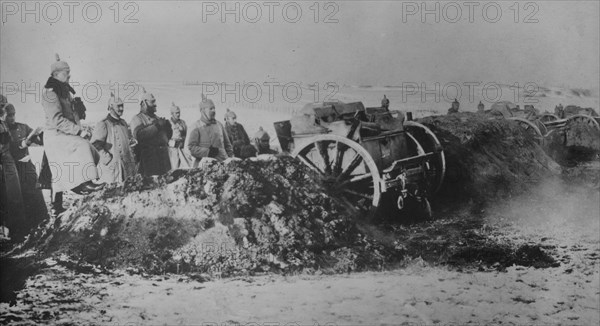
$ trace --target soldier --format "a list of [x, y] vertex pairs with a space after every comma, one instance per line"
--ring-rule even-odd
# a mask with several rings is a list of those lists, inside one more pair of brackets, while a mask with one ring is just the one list
[[93, 182], [99, 177], [96, 165], [99, 160], [99, 153], [85, 137], [89, 138], [89, 133], [81, 126], [80, 117], [74, 108], [74, 101], [71, 94], [76, 94], [69, 84], [70, 74], [70, 66], [56, 55], [57, 61], [51, 65], [51, 76], [46, 83], [42, 98], [42, 105], [44, 109], [46, 118], [46, 128], [44, 134], [44, 147], [50, 166], [55, 166], [59, 174], [52, 178], [52, 190], [57, 193], [67, 190], [71, 190], [79, 194], [90, 193], [103, 187]]
[[459, 112], [459, 108], [460, 104], [457, 100], [456, 98], [453, 103], [452, 101], [452, 105], [451, 108], [448, 109], [448, 114], [452, 114], [457, 113]]
[[189, 168], [190, 165], [187, 158], [182, 151], [184, 147], [185, 142], [187, 135], [187, 126], [184, 120], [180, 119], [181, 113], [181, 109], [172, 102], [171, 111], [171, 118], [170, 122], [173, 130], [173, 134], [169, 142], [169, 153], [171, 165], [171, 169], [185, 168]]
[[254, 147], [251, 145], [250, 140], [242, 124], [238, 123], [236, 114], [228, 109], [226, 110], [225, 117], [225, 126], [228, 136], [233, 148], [233, 154], [234, 156], [242, 159], [255, 156], [257, 152], [253, 151]]
[[535, 120], [539, 113], [539, 111], [532, 105], [525, 105], [524, 108], [524, 112], [526, 115], [526, 119], [531, 120]]
[[389, 106], [390, 102], [388, 98], [387, 98], [385, 94], [381, 102], [381, 107], [387, 109], [385, 110], [389, 110]]
[[559, 105], [555, 107], [555, 114], [559, 119], [563, 119], [565, 115], [565, 112], [563, 107], [562, 104], [559, 104]]
[[219, 161], [223, 161], [228, 158], [233, 156], [233, 150], [227, 133], [223, 125], [215, 119], [216, 110], [213, 101], [206, 98], [202, 93], [202, 101], [199, 105], [201, 117], [194, 125], [191, 132], [188, 147], [194, 159], [194, 167], [197, 167], [201, 159], [206, 157], [215, 159]]
[[484, 104], [480, 101], [478, 105], [477, 110], [478, 113], [482, 113], [484, 112], [484, 108], [485, 108]]
[[47, 217], [47, 210], [43, 195], [41, 191], [38, 187], [36, 169], [30, 158], [28, 148], [33, 143], [41, 145], [42, 143], [39, 137], [42, 128], [38, 128], [34, 130], [25, 124], [16, 122], [16, 112], [15, 107], [11, 104], [7, 104], [5, 107], [6, 116], [5, 121], [11, 135], [10, 152], [15, 162], [18, 173], [20, 183], [20, 187], [24, 205], [24, 220], [18, 221], [19, 224], [18, 229], [25, 234]]
[[264, 131], [262, 127], [258, 127], [260, 128], [254, 136], [255, 145], [257, 149], [257, 153], [258, 155], [265, 154], [277, 154], [277, 151], [271, 150], [270, 147], [270, 138], [269, 134], [265, 131]]
[[144, 89], [139, 101], [140, 107], [140, 113], [133, 117], [130, 126], [133, 136], [137, 142], [135, 153], [139, 172], [144, 176], [161, 175], [167, 172], [171, 169], [168, 147], [168, 142], [173, 133], [172, 128], [168, 120], [164, 118], [156, 116], [157, 105], [155, 97]]
[[124, 111], [124, 103], [121, 98], [116, 98], [112, 92], [108, 104], [108, 115], [96, 125], [93, 131], [91, 142], [100, 154], [101, 158], [98, 168], [100, 172], [100, 180], [106, 183], [122, 183], [129, 177], [136, 173], [136, 167], [131, 146], [135, 143], [128, 125], [122, 118]]
[[4, 121], [5, 113], [6, 99], [3, 95], [0, 99], [0, 177], [1, 180], [0, 185], [0, 240], [11, 240], [9, 230], [17, 231], [17, 236], [12, 238], [18, 238], [22, 235], [17, 230], [22, 217], [23, 207], [23, 200], [17, 168], [14, 160], [10, 152], [11, 136], [8, 127]]

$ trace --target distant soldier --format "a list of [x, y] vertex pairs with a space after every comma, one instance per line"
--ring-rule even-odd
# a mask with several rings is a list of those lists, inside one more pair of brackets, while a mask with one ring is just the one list
[[385, 94], [381, 102], [381, 107], [387, 109], [385, 110], [389, 110], [389, 106], [390, 102], [388, 98], [387, 98]]
[[270, 137], [268, 133], [261, 127], [260, 126], [257, 132], [254, 136], [255, 145], [257, 149], [257, 153], [258, 155], [265, 154], [277, 154], [277, 151], [271, 149], [270, 146]]
[[128, 125], [125, 120], [121, 118], [124, 111], [124, 102], [112, 93], [108, 103], [108, 115], [95, 126], [91, 140], [92, 143], [99, 152], [102, 157], [98, 166], [100, 173], [100, 180], [106, 183], [122, 183], [129, 177], [136, 173], [136, 167], [131, 145], [136, 144]]
[[199, 106], [201, 117], [193, 126], [190, 136], [188, 147], [192, 155], [195, 159], [194, 164], [196, 168], [202, 158], [213, 158], [219, 161], [223, 161], [230, 157], [233, 157], [233, 150], [227, 133], [223, 125], [215, 119], [216, 109], [212, 100], [208, 99], [202, 93], [202, 101]]
[[485, 108], [484, 104], [480, 101], [478, 105], [477, 110], [478, 113], [482, 113], [484, 112], [484, 108]]
[[233, 151], [234, 156], [242, 159], [255, 156], [256, 152], [255, 148], [251, 145], [250, 140], [242, 124], [237, 122], [237, 116], [234, 112], [227, 109], [225, 116], [225, 127], [230, 141], [232, 145]]
[[538, 116], [539, 112], [533, 105], [525, 105], [524, 108], [524, 112], [526, 115], [526, 119], [531, 120], [533, 120]]
[[157, 105], [155, 97], [144, 89], [139, 101], [140, 107], [140, 112], [132, 118], [130, 125], [133, 136], [137, 142], [135, 153], [139, 173], [145, 176], [160, 175], [164, 174], [171, 169], [168, 147], [168, 142], [172, 135], [172, 128], [168, 120], [164, 118], [156, 116]]
[[448, 109], [448, 114], [454, 114], [459, 112], [460, 103], [459, 103], [456, 98], [452, 103], [451, 108]]
[[187, 126], [184, 120], [181, 119], [181, 111], [179, 107], [172, 103], [171, 110], [171, 116], [170, 121], [173, 131], [172, 137], [169, 141], [169, 153], [171, 165], [171, 169], [185, 168], [189, 168], [190, 164], [188, 160], [183, 151], [184, 146], [187, 135]]
[[565, 116], [565, 112], [563, 107], [562, 104], [559, 104], [559, 105], [555, 107], [555, 114], [559, 119], [563, 119]]

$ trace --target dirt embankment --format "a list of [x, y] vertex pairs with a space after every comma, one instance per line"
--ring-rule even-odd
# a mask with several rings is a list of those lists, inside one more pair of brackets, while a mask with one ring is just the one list
[[124, 187], [114, 187], [75, 202], [72, 208], [59, 218], [48, 223], [35, 234], [25, 246], [34, 248], [48, 254], [66, 253], [76, 259], [109, 267], [136, 267], [152, 272], [176, 271], [222, 273], [228, 275], [247, 271], [292, 270], [316, 266], [322, 255], [347, 246], [360, 247], [360, 235], [346, 209], [325, 193], [302, 164], [289, 157], [263, 161], [233, 161], [226, 164], [214, 163], [202, 169], [174, 172], [158, 179], [140, 177], [129, 180]]
[[545, 139], [543, 146], [547, 153], [557, 162], [563, 166], [570, 167], [576, 167], [583, 163], [596, 162], [600, 162], [600, 130], [593, 125], [589, 119], [577, 120], [568, 124], [565, 128], [553, 130]]
[[485, 115], [473, 113], [460, 113], [451, 115], [427, 117], [419, 121], [431, 129], [440, 141], [444, 149], [447, 167], [444, 183], [436, 199], [443, 206], [457, 204], [462, 205], [466, 202], [481, 204], [493, 203], [504, 198], [524, 193], [533, 186], [546, 179], [558, 176], [561, 171], [560, 166], [552, 160], [527, 132], [514, 121], [502, 119], [491, 119]]

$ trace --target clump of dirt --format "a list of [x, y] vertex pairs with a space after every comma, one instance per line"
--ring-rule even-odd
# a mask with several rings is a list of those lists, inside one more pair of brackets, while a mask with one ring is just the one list
[[526, 192], [530, 187], [545, 179], [560, 174], [560, 168], [544, 151], [536, 142], [534, 138], [515, 122], [510, 120], [491, 118], [485, 115], [465, 112], [451, 115], [426, 117], [419, 121], [431, 129], [440, 141], [444, 149], [447, 168], [444, 183], [438, 195], [439, 202], [445, 205], [463, 204], [469, 202], [477, 204], [486, 204]]
[[473, 268], [482, 270], [489, 269], [503, 270], [507, 267], [515, 265], [539, 268], [555, 267], [560, 264], [552, 257], [551, 253], [543, 249], [540, 244], [528, 243], [520, 244], [504, 239], [502, 232], [486, 226], [481, 218], [464, 216], [463, 218], [457, 217], [451, 219], [434, 221], [425, 225], [411, 226], [393, 226], [389, 233], [395, 238], [394, 245], [405, 250], [408, 258], [418, 258], [435, 265], [441, 264], [461, 268]]
[[561, 265], [538, 245], [523, 245], [516, 248], [509, 245], [488, 245], [474, 246], [473, 245], [460, 249], [449, 258], [448, 263], [455, 266], [463, 266], [471, 264], [484, 264], [501, 270], [514, 265], [539, 268], [556, 267]]

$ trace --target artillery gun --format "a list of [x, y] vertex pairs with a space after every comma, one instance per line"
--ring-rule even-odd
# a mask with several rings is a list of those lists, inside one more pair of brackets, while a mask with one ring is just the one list
[[541, 113], [532, 106], [526, 105], [523, 111], [513, 103], [506, 101], [494, 103], [491, 109], [485, 112], [493, 117], [514, 120], [535, 138], [538, 143], [543, 143], [544, 139], [551, 135], [555, 130], [567, 131], [573, 128], [577, 125], [586, 125], [591, 128], [600, 131], [600, 118], [595, 110], [591, 108], [582, 108], [578, 106], [570, 105], [563, 110], [558, 108], [557, 114], [545, 113]]
[[423, 218], [431, 218], [431, 210], [429, 198], [438, 191], [443, 181], [446, 167], [443, 149], [438, 139], [425, 125], [412, 121], [407, 121], [401, 111], [390, 111], [380, 107], [366, 109], [362, 103], [325, 102], [317, 104], [307, 104], [300, 113], [289, 120], [274, 123], [275, 128], [282, 150], [297, 158], [314, 171], [330, 193], [341, 200], [349, 207], [368, 219], [374, 216], [383, 201], [391, 201], [400, 211], [409, 212]]
[[542, 122], [547, 129], [547, 133], [544, 136], [548, 135], [555, 130], [567, 130], [576, 124], [585, 125], [600, 131], [600, 117], [594, 109], [590, 108], [584, 108], [573, 105], [569, 105], [563, 109], [556, 107], [555, 112], [557, 114], [545, 113], [538, 117], [538, 121]]
[[508, 101], [495, 102], [488, 111], [485, 111], [485, 113], [495, 118], [502, 118], [512, 120], [531, 134], [538, 144], [542, 144], [547, 131], [546, 125], [537, 119], [539, 115], [539, 111], [527, 104], [523, 110], [513, 103]]

